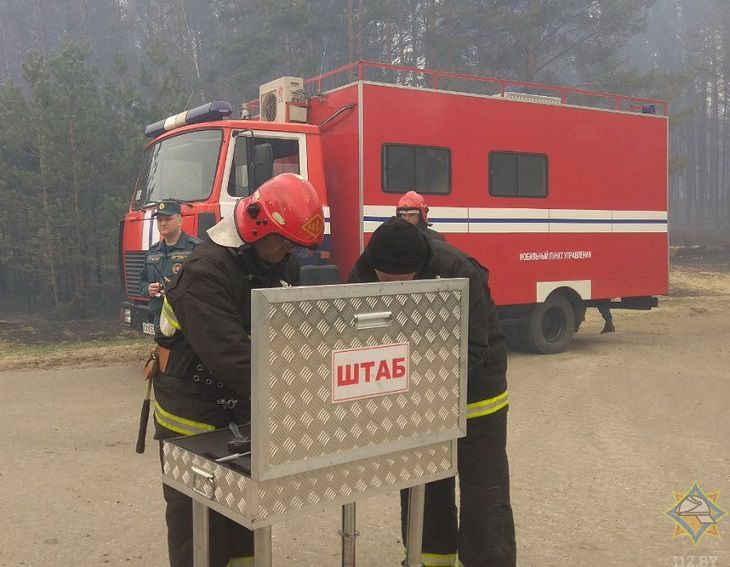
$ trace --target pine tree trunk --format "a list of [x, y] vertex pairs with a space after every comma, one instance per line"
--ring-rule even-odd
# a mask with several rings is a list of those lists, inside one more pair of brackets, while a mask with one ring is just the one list
[[688, 118], [685, 130], [685, 154], [687, 158], [687, 162], [685, 172], [685, 185], [686, 189], [685, 196], [684, 225], [691, 226], [696, 217], [698, 165], [697, 161], [696, 118]]
[[714, 228], [719, 228], [720, 194], [719, 180], [720, 170], [720, 161], [719, 146], [720, 140], [719, 91], [720, 72], [718, 66], [718, 45], [713, 41], [710, 48], [712, 51], [711, 62], [710, 111], [708, 132], [709, 136], [708, 167], [708, 199], [710, 219]]
[[61, 303], [55, 251], [52, 243], [55, 239], [54, 233], [51, 223], [54, 213], [51, 209], [48, 191], [47, 182], [46, 152], [43, 133], [39, 132], [38, 136], [40, 187], [42, 212], [41, 217], [41, 245], [42, 253], [48, 272], [48, 286], [49, 284], [54, 309], [58, 309]]
[[[722, 150], [720, 153], [720, 158], [722, 162], [720, 177], [720, 191], [722, 191], [723, 209], [725, 213], [725, 223], [730, 219], [730, 179], [730, 116], [727, 115], [730, 113], [730, 83], [730, 78], [725, 76], [723, 91], [725, 94], [725, 104], [723, 105], [722, 122]], [[728, 70], [730, 73], [730, 65], [728, 65]], [[727, 47], [730, 48], [730, 43]], [[727, 54], [730, 58], [730, 53]]]
[[707, 200], [708, 182], [707, 159], [708, 115], [707, 100], [708, 94], [707, 81], [704, 76], [701, 80], [702, 84], [698, 99], [700, 111], [697, 123], [697, 157], [696, 161], [697, 171], [697, 215], [696, 224], [701, 225], [706, 221], [707, 213]]
[[75, 126], [74, 116], [70, 117], [68, 136], [71, 172], [72, 207], [74, 221], [72, 229], [73, 250], [70, 252], [73, 259], [74, 296], [77, 303], [77, 310], [79, 318], [86, 318], [87, 310], [87, 285], [85, 269], [85, 258], [84, 249], [86, 248], [83, 233], [83, 214], [81, 206], [81, 183], [79, 177], [79, 166], [78, 143]]

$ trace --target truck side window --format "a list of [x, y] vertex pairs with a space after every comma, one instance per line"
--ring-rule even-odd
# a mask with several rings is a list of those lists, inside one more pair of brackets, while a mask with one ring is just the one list
[[543, 154], [537, 154], [506, 152], [489, 152], [489, 194], [493, 196], [508, 197], [547, 197], [547, 156]]
[[[300, 174], [300, 167], [299, 142], [294, 139], [283, 139], [256, 137], [254, 141], [256, 145], [268, 143], [272, 146], [274, 160], [273, 169], [273, 176], [288, 172]], [[247, 144], [244, 137], [240, 136], [236, 140], [227, 189], [228, 194], [232, 197], [241, 198], [249, 195], [248, 162], [246, 151]]]
[[449, 148], [395, 144], [383, 144], [382, 149], [382, 183], [383, 191], [387, 193], [401, 193], [411, 190], [424, 194], [449, 194], [451, 190], [451, 157]]

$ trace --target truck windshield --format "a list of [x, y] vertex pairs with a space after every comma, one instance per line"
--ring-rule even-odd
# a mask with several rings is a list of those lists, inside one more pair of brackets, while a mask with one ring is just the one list
[[148, 148], [145, 153], [135, 192], [135, 205], [139, 208], [151, 203], [156, 203], [165, 199], [175, 199], [181, 201], [192, 201], [205, 200], [210, 196], [216, 172], [222, 137], [222, 130], [205, 130], [186, 133], [167, 139]]

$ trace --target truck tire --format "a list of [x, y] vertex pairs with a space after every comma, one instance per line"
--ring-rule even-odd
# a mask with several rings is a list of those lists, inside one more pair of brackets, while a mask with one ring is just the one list
[[573, 333], [575, 328], [575, 313], [569, 300], [559, 293], [550, 295], [544, 303], [537, 304], [532, 308], [528, 318], [521, 326], [521, 338], [526, 348], [531, 352], [542, 354], [554, 354], [562, 352], [567, 349], [572, 340]]

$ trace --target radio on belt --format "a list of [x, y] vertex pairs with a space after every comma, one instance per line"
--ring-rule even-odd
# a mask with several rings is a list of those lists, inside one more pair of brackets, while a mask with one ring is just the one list
[[195, 567], [207, 567], [207, 513], [210, 508], [255, 531], [256, 567], [271, 566], [271, 525], [291, 516], [329, 507], [343, 507], [343, 565], [354, 565], [356, 500], [411, 487], [415, 509], [409, 529], [407, 565], [420, 563], [423, 484], [456, 475], [456, 439], [466, 434], [466, 398], [468, 281], [462, 278], [400, 282], [266, 289], [252, 291], [252, 320], [257, 322], [252, 335], [252, 415], [251, 424], [163, 442], [163, 482], [194, 499]]

